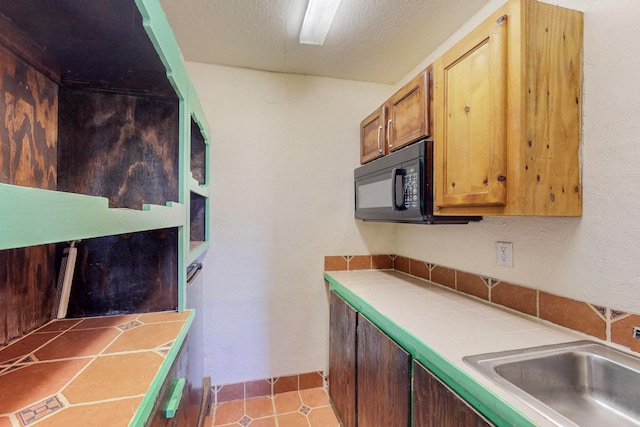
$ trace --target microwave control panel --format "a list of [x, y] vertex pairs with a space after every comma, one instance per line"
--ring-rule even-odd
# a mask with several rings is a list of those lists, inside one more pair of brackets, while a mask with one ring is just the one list
[[403, 176], [403, 178], [404, 205], [405, 209], [411, 209], [419, 207], [419, 198], [418, 194], [419, 188], [418, 173], [412, 168], [406, 170], [407, 173]]

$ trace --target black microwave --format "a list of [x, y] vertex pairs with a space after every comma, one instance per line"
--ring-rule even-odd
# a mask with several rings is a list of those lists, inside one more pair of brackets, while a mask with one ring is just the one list
[[478, 221], [483, 218], [479, 216], [433, 216], [434, 189], [433, 184], [433, 139], [425, 139], [359, 167], [354, 170], [355, 209], [355, 218], [367, 221], [375, 221], [428, 224], [465, 224], [471, 221]]

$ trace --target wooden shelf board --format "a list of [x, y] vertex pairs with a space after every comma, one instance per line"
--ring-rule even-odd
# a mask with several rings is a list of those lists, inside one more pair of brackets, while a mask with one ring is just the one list
[[21, 247], [142, 231], [182, 226], [186, 225], [186, 210], [183, 204], [169, 202], [167, 206], [153, 205], [144, 205], [142, 210], [108, 208], [107, 198], [24, 187], [0, 183], [0, 250]]
[[209, 187], [206, 185], [199, 185], [197, 181], [193, 178], [190, 182], [190, 191], [206, 198], [210, 197], [209, 196]]

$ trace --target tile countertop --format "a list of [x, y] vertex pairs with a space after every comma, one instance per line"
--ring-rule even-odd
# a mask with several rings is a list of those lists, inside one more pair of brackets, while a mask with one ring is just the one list
[[463, 362], [463, 356], [588, 339], [598, 341], [594, 338], [553, 324], [490, 304], [421, 279], [397, 271], [383, 270], [366, 270], [362, 271], [338, 271], [325, 273], [329, 286], [358, 310], [384, 330], [415, 357], [448, 383], [475, 406], [485, 405], [503, 420], [493, 420], [497, 425], [522, 426], [557, 426], [543, 416]]
[[131, 425], [143, 425], [146, 420], [142, 413], [151, 410], [160, 387], [184, 340], [193, 317], [193, 311], [167, 312], [86, 318], [54, 320], [0, 350], [0, 427], [96, 426], [125, 427]]

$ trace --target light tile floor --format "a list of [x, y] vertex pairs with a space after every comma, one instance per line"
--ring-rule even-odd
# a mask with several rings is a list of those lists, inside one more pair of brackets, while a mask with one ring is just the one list
[[247, 427], [339, 427], [339, 423], [331, 406], [326, 391], [322, 388], [309, 389], [278, 394], [273, 397], [267, 396], [221, 403], [212, 408], [212, 413], [206, 426], [225, 427], [238, 426]]

